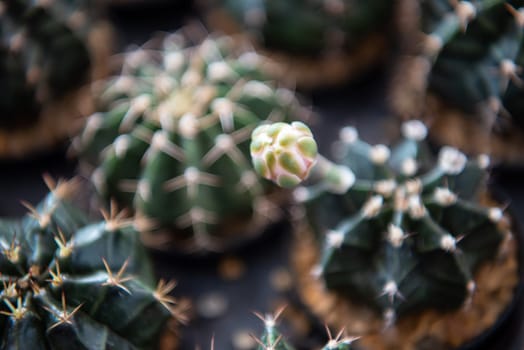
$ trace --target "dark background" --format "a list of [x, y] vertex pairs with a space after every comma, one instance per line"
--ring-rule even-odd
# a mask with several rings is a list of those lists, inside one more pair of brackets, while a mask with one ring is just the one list
[[[224, 280], [217, 271], [224, 256], [208, 256], [199, 258], [181, 257], [156, 253], [154, 257], [159, 277], [170, 279], [175, 278], [179, 283], [175, 291], [176, 296], [188, 296], [194, 301], [195, 317], [188, 326], [182, 328], [183, 336], [181, 349], [193, 350], [197, 345], [208, 350], [211, 338], [215, 336], [215, 350], [233, 349], [233, 336], [250, 332], [259, 335], [264, 325], [252, 314], [252, 311], [268, 312], [274, 311], [276, 300], [281, 300], [289, 294], [276, 291], [271, 282], [274, 272], [286, 269], [291, 237], [289, 225], [282, 223], [271, 228], [259, 242], [232, 253], [228, 256], [240, 261], [245, 270], [241, 277], [235, 280]], [[324, 154], [328, 154], [330, 141], [336, 138], [340, 126], [350, 124], [358, 127], [362, 138], [368, 141], [388, 143], [395, 121], [388, 112], [386, 105], [388, 71], [380, 70], [356, 83], [312, 93], [307, 96], [313, 108], [322, 118], [322, 122], [313, 127], [320, 140], [320, 147]], [[0, 161], [0, 216], [16, 216], [24, 214], [24, 208], [18, 203], [23, 199], [33, 203], [37, 202], [48, 192], [40, 176], [46, 172], [55, 177], [73, 177], [77, 168], [76, 160], [66, 157], [65, 146], [54, 152], [38, 155], [23, 161]], [[157, 30], [175, 30], [183, 24], [195, 19], [188, 5], [167, 4], [161, 1], [154, 1], [147, 6], [115, 7], [110, 10], [109, 17], [115, 26], [118, 35], [117, 48], [123, 49], [133, 44], [139, 45], [147, 40]], [[520, 297], [513, 306], [511, 311], [489, 335], [489, 339], [475, 343], [475, 349], [524, 350], [524, 300]], [[511, 208], [519, 219], [524, 213], [524, 189], [522, 169], [507, 168], [495, 166], [490, 182], [510, 197]], [[283, 332], [291, 332], [284, 324]], [[521, 234], [520, 243], [524, 242]]]

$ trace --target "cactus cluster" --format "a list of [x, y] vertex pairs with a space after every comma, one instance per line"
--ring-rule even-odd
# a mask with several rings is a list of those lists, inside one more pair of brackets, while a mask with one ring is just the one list
[[[323, 280], [327, 288], [376, 310], [389, 325], [400, 315], [429, 308], [455, 309], [467, 302], [475, 292], [475, 271], [480, 264], [497, 256], [499, 244], [511, 234], [497, 226], [503, 218], [503, 209], [496, 207], [484, 207], [478, 198], [485, 187], [486, 168], [489, 164], [489, 158], [483, 155], [471, 160], [458, 150], [448, 146], [442, 147], [437, 159], [433, 159], [425, 140], [427, 128], [417, 120], [404, 123], [402, 127], [402, 140], [391, 149], [384, 145], [370, 145], [359, 139], [357, 131], [351, 127], [342, 128], [336, 147], [337, 165], [319, 156], [311, 174], [311, 185], [299, 187], [294, 192], [295, 200], [305, 204], [308, 213], [307, 217], [314, 229], [318, 243], [322, 248], [322, 256], [314, 274]], [[304, 156], [295, 152], [295, 157], [299, 160]]]
[[[419, 33], [416, 40], [418, 47], [414, 49], [415, 58], [407, 59], [406, 67], [402, 71], [398, 90], [394, 94], [392, 103], [398, 112], [408, 117], [420, 117], [425, 114], [438, 120], [444, 112], [433, 109], [424, 97], [426, 93], [437, 96], [444, 105], [458, 110], [480, 127], [496, 133], [508, 133], [514, 125], [524, 127], [522, 116], [524, 110], [522, 101], [524, 96], [523, 82], [524, 44], [524, 1], [516, 0], [495, 0], [470, 1], [430, 0], [412, 2], [418, 14], [417, 23]], [[406, 76], [417, 75], [408, 80], [412, 86], [406, 86]]]
[[3, 349], [103, 349], [107, 348], [130, 349], [146, 349], [155, 347], [168, 320], [178, 313], [174, 298], [167, 296], [174, 284], [160, 282], [156, 291], [153, 285], [152, 268], [145, 250], [140, 244], [137, 232], [129, 220], [124, 220], [114, 213], [105, 215], [106, 220], [89, 224], [84, 214], [68, 202], [75, 189], [75, 181], [55, 183], [48, 179], [51, 192], [36, 208], [26, 203], [30, 212], [20, 220], [0, 220], [0, 326], [3, 331], [1, 342]]
[[182, 31], [162, 38], [161, 47], [154, 49], [141, 49], [127, 53], [121, 74], [106, 82], [101, 90], [97, 113], [88, 118], [84, 132], [74, 141], [74, 146], [87, 161], [97, 167], [91, 176], [99, 192], [107, 198], [112, 198], [128, 207], [135, 208], [138, 215], [152, 220], [157, 226], [174, 232], [170, 239], [177, 242], [179, 248], [220, 250], [225, 238], [238, 239], [241, 227], [249, 221], [252, 233], [279, 215], [277, 206], [272, 203], [269, 183], [261, 182], [251, 167], [249, 156], [249, 136], [260, 122], [299, 119], [306, 116], [307, 111], [301, 107], [291, 91], [276, 86], [272, 80], [272, 63], [251, 50], [239, 46], [229, 37], [209, 37], [194, 45]]
[[[277, 327], [277, 322], [279, 317], [283, 310], [282, 309], [274, 315], [270, 314], [263, 316], [257, 313], [255, 314], [264, 324], [264, 331], [260, 339], [254, 338], [258, 345], [258, 350], [294, 350], [294, 347], [290, 345], [279, 331]], [[343, 331], [340, 332], [333, 337], [328, 327], [326, 328], [329, 339], [326, 345], [321, 348], [321, 350], [350, 350], [354, 348], [352, 344], [356, 338], [352, 337], [347, 337], [343, 335]]]

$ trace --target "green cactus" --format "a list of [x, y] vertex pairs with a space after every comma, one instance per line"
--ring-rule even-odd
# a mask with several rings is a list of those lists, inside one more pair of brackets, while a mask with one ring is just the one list
[[323, 52], [344, 47], [353, 48], [371, 33], [378, 32], [387, 22], [393, 7], [393, 2], [382, 0], [363, 1], [335, 0], [307, 1], [295, 0], [291, 1], [259, 0], [246, 1], [236, 0], [223, 0], [221, 5], [242, 25], [257, 36], [267, 47], [298, 54], [317, 55]]
[[90, 55], [82, 33], [87, 31], [87, 13], [79, 8], [86, 5], [79, 1], [55, 1], [48, 5], [43, 2], [34, 2], [27, 0], [0, 0], [0, 128], [14, 129], [34, 124], [42, 109], [84, 84], [88, 80], [91, 64]]
[[268, 221], [277, 208], [269, 200], [267, 183], [260, 182], [251, 168], [249, 158], [249, 134], [260, 122], [298, 119], [305, 115], [291, 91], [276, 87], [270, 79], [271, 62], [253, 52], [238, 48], [230, 37], [208, 37], [199, 44], [191, 46], [180, 32], [165, 37], [159, 50], [138, 50], [127, 54], [122, 74], [106, 83], [100, 96], [99, 112], [89, 118], [83, 134], [74, 142], [74, 146], [84, 158], [97, 167], [92, 176], [99, 192], [107, 198], [113, 198], [128, 207], [134, 207], [139, 215], [152, 219], [158, 226], [173, 230], [172, 239], [191, 249], [220, 249], [224, 236], [238, 238], [231, 226], [250, 219], [252, 229]]
[[485, 207], [479, 203], [479, 194], [485, 187], [486, 168], [490, 159], [484, 155], [470, 161], [459, 150], [443, 146], [435, 162], [424, 140], [427, 133], [426, 126], [417, 120], [403, 123], [402, 131], [403, 139], [391, 150], [383, 145], [372, 146], [359, 139], [357, 131], [350, 127], [342, 129], [336, 148], [337, 165], [319, 156], [310, 176], [311, 185], [297, 188], [294, 193], [295, 199], [305, 205], [319, 245], [323, 248], [322, 258], [314, 273], [325, 282], [327, 289], [376, 309], [390, 325], [397, 316], [427, 308], [455, 309], [467, 302], [475, 290], [474, 271], [481, 263], [496, 256], [499, 244], [506, 233], [499, 229], [498, 223], [503, 217], [503, 209]]
[[510, 126], [516, 124], [524, 127], [522, 116], [524, 111], [523, 69], [524, 59], [524, 0], [497, 0], [465, 1], [431, 0], [419, 2], [420, 28], [424, 35], [421, 58], [428, 60], [425, 70], [427, 90], [441, 97], [446, 104], [460, 109], [469, 115], [473, 115], [480, 119], [478, 123], [494, 126], [495, 131], [504, 131]]
[[[274, 315], [270, 314], [263, 316], [257, 313], [255, 314], [264, 324], [265, 328], [261, 338], [254, 338], [259, 345], [258, 350], [295, 350], [292, 346], [287, 343], [283, 336], [278, 330], [276, 324], [280, 315], [284, 309], [282, 309]], [[354, 348], [351, 345], [356, 338], [348, 337], [343, 336], [343, 331], [339, 332], [334, 338], [329, 329], [326, 327], [329, 339], [326, 345], [321, 350], [350, 350]]]
[[173, 300], [168, 295], [174, 284], [161, 282], [156, 290], [153, 286], [153, 271], [145, 250], [140, 244], [138, 234], [131, 221], [122, 219], [120, 215], [106, 214], [106, 220], [98, 223], [88, 224], [85, 215], [68, 202], [75, 187], [74, 181], [54, 183], [48, 180], [51, 191], [36, 208], [26, 204], [31, 212], [20, 220], [0, 220], [0, 243], [2, 251], [0, 258], [0, 324], [3, 330], [1, 344], [4, 349], [147, 349], [155, 346], [167, 320], [178, 313]]

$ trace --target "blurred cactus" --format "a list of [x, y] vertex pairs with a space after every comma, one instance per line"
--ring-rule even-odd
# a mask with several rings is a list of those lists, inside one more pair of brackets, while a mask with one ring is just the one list
[[294, 193], [295, 199], [305, 205], [318, 242], [323, 248], [322, 258], [315, 272], [324, 281], [327, 288], [369, 306], [382, 314], [389, 325], [399, 315], [426, 308], [452, 309], [460, 306], [475, 293], [474, 271], [482, 262], [494, 258], [505, 235], [497, 225], [503, 217], [503, 210], [497, 207], [487, 208], [479, 204], [477, 195], [485, 189], [486, 168], [490, 160], [484, 155], [469, 161], [462, 152], [450, 147], [443, 147], [434, 161], [425, 141], [427, 129], [420, 121], [408, 121], [402, 127], [403, 138], [392, 150], [383, 145], [370, 145], [359, 139], [357, 131], [350, 127], [342, 128], [336, 149], [338, 166], [320, 156], [311, 173], [311, 185], [297, 188]]
[[80, 114], [80, 100], [78, 94], [80, 87], [89, 81], [90, 74], [95, 67], [99, 67], [101, 58], [111, 41], [106, 28], [101, 42], [93, 43], [94, 36], [102, 32], [102, 27], [90, 18], [94, 5], [90, 0], [80, 0], [68, 1], [64, 0], [44, 1], [14, 0], [0, 0], [0, 154], [22, 155], [41, 145], [47, 145], [65, 137]]
[[107, 81], [102, 88], [97, 113], [90, 117], [83, 133], [73, 144], [84, 158], [97, 167], [92, 176], [99, 192], [106, 198], [113, 198], [153, 221], [160, 227], [175, 231], [170, 239], [189, 249], [220, 250], [225, 241], [238, 239], [249, 221], [249, 231], [254, 231], [278, 217], [278, 208], [270, 201], [268, 184], [260, 181], [251, 168], [249, 157], [249, 135], [260, 122], [299, 119], [305, 115], [291, 91], [276, 87], [271, 79], [272, 63], [254, 52], [238, 47], [230, 37], [208, 37], [195, 46], [180, 32], [164, 37], [160, 50], [137, 50], [127, 54], [121, 75]]
[[392, 1], [382, 0], [361, 1], [335, 0], [306, 1], [294, 0], [283, 2], [268, 0], [243, 1], [235, 0], [213, 0], [209, 6], [208, 25], [215, 30], [227, 33], [245, 33], [259, 48], [263, 49], [283, 67], [281, 78], [296, 83], [298, 87], [308, 89], [337, 84], [362, 75], [385, 61], [391, 41], [387, 39], [389, 32], [386, 28], [391, 27], [396, 4]]
[[223, 7], [229, 12], [248, 30], [254, 33], [267, 47], [274, 48], [292, 53], [316, 55], [327, 50], [353, 47], [371, 33], [379, 31], [387, 21], [393, 6], [392, 1], [377, 0], [356, 2], [345, 0], [304, 1], [296, 0], [281, 2], [270, 0], [243, 1], [235, 0], [223, 0]]
[[425, 42], [428, 58], [433, 62], [428, 82], [429, 88], [444, 98], [446, 102], [459, 107], [467, 112], [473, 113], [482, 108], [489, 108], [494, 114], [505, 117], [512, 116], [517, 123], [524, 124], [520, 118], [524, 111], [522, 101], [524, 94], [521, 77], [523, 72], [520, 66], [524, 61], [523, 40], [524, 13], [520, 8], [524, 5], [524, 1], [460, 1], [434, 0], [421, 2], [422, 18], [422, 29], [427, 35]]
[[[504, 154], [511, 142], [517, 142], [515, 153], [520, 153], [522, 135], [514, 137], [501, 136], [501, 140], [494, 141], [493, 137], [516, 132], [514, 126], [524, 127], [523, 113], [524, 109], [523, 69], [524, 59], [524, 1], [519, 0], [471, 1], [430, 0], [426, 1], [408, 1], [414, 9], [410, 15], [417, 20], [416, 36], [400, 71], [391, 101], [394, 108], [401, 116], [409, 118], [426, 116], [433, 121], [440, 138], [464, 149], [473, 151], [494, 152], [498, 158], [514, 158]], [[450, 118], [459, 114], [466, 121], [451, 123]], [[463, 133], [453, 130], [447, 135], [446, 129], [463, 128]], [[477, 127], [479, 132], [471, 131]]]
[[153, 283], [153, 271], [145, 250], [140, 244], [138, 232], [134, 229], [131, 221], [123, 219], [114, 213], [105, 215], [105, 221], [88, 225], [85, 216], [68, 202], [75, 189], [75, 182], [61, 182], [57, 184], [47, 178], [51, 191], [37, 207], [25, 204], [31, 212], [20, 220], [0, 220], [0, 241], [2, 252], [0, 259], [1, 280], [0, 291], [0, 323], [4, 331], [1, 343], [7, 349], [148, 349], [156, 346], [168, 320], [178, 314], [174, 299], [168, 295], [174, 284], [161, 282], [155, 290]]

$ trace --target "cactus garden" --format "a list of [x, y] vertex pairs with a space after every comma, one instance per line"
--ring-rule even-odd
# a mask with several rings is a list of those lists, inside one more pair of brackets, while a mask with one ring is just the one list
[[[402, 139], [391, 149], [383, 144], [371, 145], [359, 139], [357, 130], [351, 127], [342, 128], [335, 149], [336, 163], [315, 155], [316, 147], [311, 131], [302, 123], [263, 125], [253, 131], [251, 147], [254, 168], [263, 176], [283, 186], [296, 185], [310, 174], [310, 184], [295, 188], [294, 199], [306, 207], [297, 226], [297, 242], [294, 253], [300, 292], [306, 303], [327, 322], [356, 333], [379, 334], [361, 338], [372, 349], [413, 348], [427, 336], [437, 343], [459, 346], [491, 325], [509, 301], [517, 280], [515, 247], [510, 224], [502, 209], [489, 196], [485, 183], [490, 159], [484, 154], [470, 160], [457, 149], [447, 146], [442, 147], [435, 160], [425, 142], [427, 126], [414, 119], [402, 125]], [[449, 330], [434, 330], [430, 324], [463, 321], [460, 333]], [[490, 287], [486, 270], [505, 276], [500, 285]], [[484, 308], [489, 308], [492, 317], [477, 320], [477, 312], [485, 312]], [[380, 336], [384, 328], [395, 329], [396, 335]], [[431, 310], [448, 310], [447, 314], [427, 316]], [[417, 320], [429, 324], [415, 327], [411, 324]], [[501, 300], [489, 300], [494, 293]]]
[[17, 157], [52, 146], [68, 137], [81, 125], [79, 120], [89, 107], [89, 95], [83, 86], [93, 77], [100, 77], [105, 71], [111, 43], [109, 26], [100, 19], [93, 18], [94, 6], [90, 1], [67, 1], [37, 2], [26, 0], [1, 0], [0, 8], [0, 156]]
[[524, 348], [524, 234], [520, 223], [524, 212], [522, 103], [524, 0], [305, 0], [188, 0], [0, 0], [0, 349], [87, 350], [483, 350]]
[[524, 20], [523, 11], [524, 1], [462, 1], [432, 0], [423, 2], [413, 1], [405, 7], [413, 7], [410, 12], [417, 23], [411, 24], [416, 28], [403, 62], [397, 82], [393, 84], [392, 105], [403, 118], [425, 117], [431, 125], [435, 138], [441, 142], [449, 143], [472, 152], [485, 152], [493, 154], [495, 158], [514, 163], [521, 162], [524, 133], [522, 117], [522, 77]]
[[394, 6], [392, 2], [380, 0], [354, 2], [345, 0], [300, 1], [294, 0], [283, 3], [271, 0], [256, 1], [216, 0], [211, 8], [208, 22], [212, 28], [227, 32], [247, 32], [256, 45], [267, 50], [275, 60], [282, 65], [287, 76], [303, 88], [313, 88], [317, 86], [339, 84], [348, 79], [357, 77], [367, 70], [373, 68], [386, 59], [389, 43], [386, 38]]

